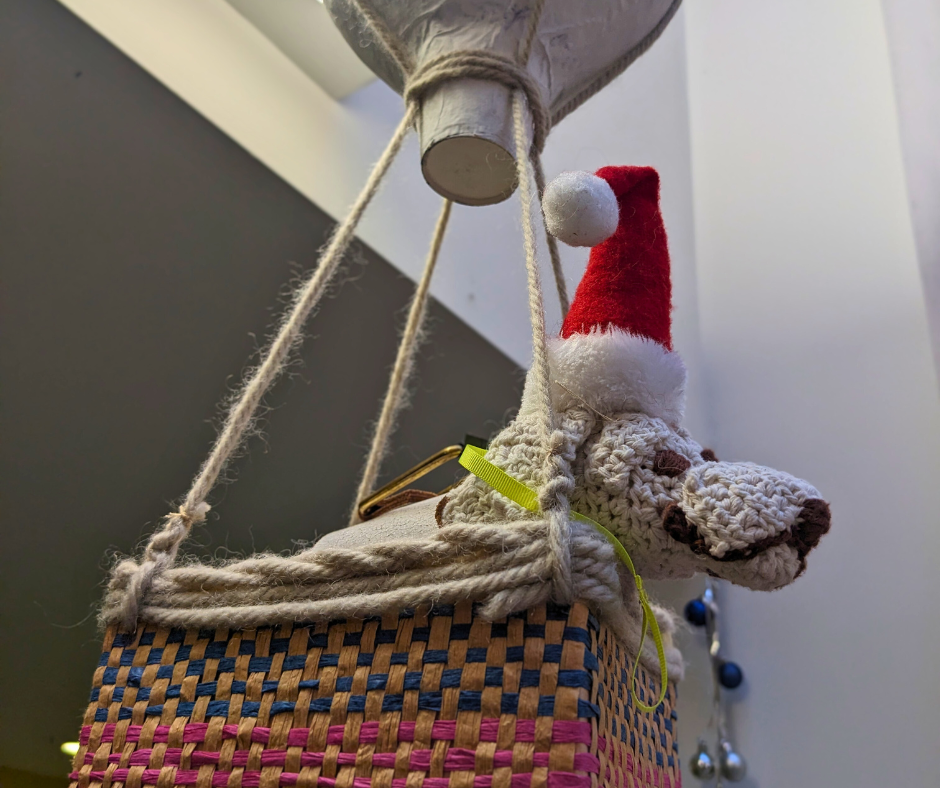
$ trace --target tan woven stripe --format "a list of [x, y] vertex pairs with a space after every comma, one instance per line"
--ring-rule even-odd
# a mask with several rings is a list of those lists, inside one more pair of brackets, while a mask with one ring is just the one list
[[[648, 752], [671, 756], [674, 732], [667, 729], [676, 691], [672, 687], [662, 715], [640, 715], [648, 730], [634, 729], [620, 677], [632, 667], [627, 650], [606, 625], [594, 630], [586, 606], [574, 605], [566, 621], [547, 616], [545, 607], [499, 622], [505, 637], [463, 603], [449, 617], [420, 610], [411, 618], [387, 615], [380, 621], [321, 622], [309, 627], [286, 625], [254, 631], [186, 631], [184, 643], [168, 642], [169, 630], [141, 628], [127, 647], [116, 645], [114, 629], [104, 635], [109, 685], [104, 685], [106, 667], [93, 673], [99, 696], [84, 715], [88, 744], [79, 748], [73, 785], [102, 786], [90, 780], [90, 774], [128, 774], [123, 786], [140, 785], [146, 768], [160, 769], [158, 784], [172, 784], [176, 770], [197, 770], [196, 785], [211, 786], [215, 774], [228, 772], [227, 785], [240, 786], [244, 772], [258, 773], [261, 786], [279, 786], [282, 773], [298, 774], [297, 785], [315, 788], [319, 777], [335, 777], [338, 786], [352, 786], [356, 777], [371, 779], [373, 788], [390, 788], [393, 777], [405, 778], [408, 785], [419, 785], [425, 777], [446, 777], [452, 788], [472, 788], [474, 775], [492, 774], [494, 786], [510, 786], [512, 773], [530, 773], [532, 785], [546, 785], [551, 772], [573, 772], [577, 753], [595, 753], [603, 776], [610, 768], [610, 784], [632, 783], [629, 762], [643, 785], [648, 767], [652, 779], [675, 787], [679, 764], [657, 770]], [[598, 704], [601, 716], [591, 725], [591, 744], [553, 742], [554, 725], [560, 721], [578, 721], [578, 699]], [[585, 650], [601, 656], [591, 689], [558, 686], [559, 671], [584, 671]], [[447, 771], [448, 753], [455, 747], [474, 752], [473, 768]], [[440, 692], [441, 712], [417, 708], [421, 692]], [[481, 692], [481, 710], [459, 709], [461, 691]], [[481, 721], [499, 721], [495, 741], [480, 741]], [[519, 693], [518, 714], [501, 713], [504, 693]], [[503, 686], [485, 686], [486, 668], [502, 668]], [[589, 632], [592, 646], [564, 637], [566, 627]], [[183, 741], [189, 723], [206, 723], [198, 741]], [[207, 717], [211, 700], [228, 702], [228, 715]], [[440, 687], [444, 671], [460, 671], [459, 687]], [[387, 695], [402, 696], [402, 711], [382, 711]], [[538, 716], [539, 699], [554, 698], [554, 716]], [[407, 672], [421, 672], [421, 689], [404, 690]], [[323, 766], [301, 765], [305, 752], [324, 753]], [[414, 722], [414, 741], [399, 741], [400, 724]], [[172, 678], [157, 679], [160, 666], [145, 664], [156, 659], [172, 667]], [[467, 649], [485, 649], [486, 662], [467, 663]], [[434, 727], [440, 720], [454, 720], [453, 740]], [[194, 754], [210, 752], [218, 764], [193, 765]], [[538, 686], [521, 686], [522, 670], [537, 672]], [[561, 645], [560, 662], [544, 661], [545, 648]], [[277, 701], [296, 703], [293, 713], [270, 713]], [[267, 750], [279, 752], [284, 763], [260, 765]], [[147, 766], [130, 766], [132, 755], [148, 749]], [[520, 726], [534, 725], [535, 741], [520, 741]], [[342, 726], [342, 740], [327, 744], [330, 725]], [[430, 761], [427, 769], [410, 769], [414, 753]], [[634, 747], [620, 740], [621, 723], [636, 737]], [[376, 754], [393, 754], [394, 766], [376, 766]], [[496, 753], [508, 753], [512, 764], [494, 769]], [[507, 662], [507, 648], [522, 648], [522, 661]], [[309, 711], [310, 700], [329, 699], [325, 711]], [[369, 677], [385, 676], [385, 689], [369, 687]], [[350, 711], [350, 697], [366, 700], [362, 711]], [[220, 673], [219, 642], [231, 663]], [[395, 643], [380, 642], [378, 632], [395, 632]], [[190, 717], [177, 717], [182, 704], [192, 704]], [[148, 707], [163, 704], [161, 716], [146, 715]], [[392, 655], [407, 654], [407, 664], [392, 664]], [[98, 708], [106, 712], [108, 723], [93, 721]], [[300, 689], [300, 681], [319, 681], [318, 688]], [[644, 668], [639, 675], [647, 692], [650, 674]], [[445, 660], [423, 664], [428, 651]], [[130, 710], [131, 719], [118, 720], [122, 708]], [[361, 654], [371, 654], [371, 664], [359, 664]], [[311, 635], [327, 644], [308, 647]], [[350, 691], [335, 692], [341, 677]], [[245, 691], [233, 692], [235, 682], [245, 682]], [[418, 629], [427, 633], [427, 643], [415, 637]], [[308, 731], [299, 744], [294, 730]], [[286, 660], [302, 656], [301, 668]], [[258, 728], [266, 729], [253, 742], [252, 734]], [[547, 753], [547, 766], [534, 766]], [[214, 680], [214, 696], [204, 693]], [[145, 632], [153, 644], [140, 643]], [[592, 784], [604, 785], [606, 780], [592, 778]]]

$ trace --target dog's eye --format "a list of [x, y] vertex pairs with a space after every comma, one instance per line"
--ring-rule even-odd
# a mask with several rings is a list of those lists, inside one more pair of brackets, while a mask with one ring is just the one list
[[687, 471], [691, 467], [691, 462], [686, 458], [672, 450], [665, 449], [657, 452], [654, 457], [653, 466], [653, 471], [658, 475], [674, 478], [679, 476]]

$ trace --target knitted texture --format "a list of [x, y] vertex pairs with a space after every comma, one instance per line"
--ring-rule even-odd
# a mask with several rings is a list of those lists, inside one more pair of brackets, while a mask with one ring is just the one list
[[671, 292], [670, 263], [665, 229], [659, 207], [659, 175], [652, 167], [603, 167], [595, 174], [608, 183], [617, 199], [620, 220], [614, 234], [591, 250], [588, 266], [562, 328], [562, 338], [617, 327], [627, 333], [650, 338], [671, 351]]
[[[469, 602], [358, 620], [340, 620], [239, 631], [142, 627], [132, 634], [107, 631], [70, 778], [74, 788], [105, 785], [227, 787], [271, 786], [397, 788], [421, 784], [432, 788], [554, 786], [589, 788], [598, 784], [680, 786], [675, 737], [674, 685], [654, 713], [638, 712], [622, 683], [633, 664], [612, 631], [580, 604], [568, 608], [545, 604], [490, 623]], [[640, 700], [656, 697], [660, 688], [643, 668], [637, 676]]]
[[[629, 551], [639, 573], [649, 579], [684, 578], [703, 571], [753, 589], [771, 590], [791, 583], [805, 568], [806, 555], [829, 528], [829, 509], [814, 486], [784, 473], [755, 464], [707, 461], [701, 446], [681, 427], [644, 413], [603, 413], [573, 402], [571, 394], [560, 388], [556, 405], [559, 409], [560, 457], [574, 480], [571, 501], [572, 509], [599, 522], [618, 536]], [[474, 477], [470, 476], [449, 494], [440, 514], [442, 523], [490, 523], [530, 519], [533, 515]], [[527, 400], [527, 387], [519, 417], [492, 440], [486, 458], [522, 482], [531, 485], [536, 477], [537, 444], [534, 414]]]

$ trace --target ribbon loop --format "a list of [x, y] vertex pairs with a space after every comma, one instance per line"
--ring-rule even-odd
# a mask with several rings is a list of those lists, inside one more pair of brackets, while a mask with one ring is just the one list
[[[665, 698], [668, 682], [668, 670], [661, 631], [642, 581], [627, 550], [619, 539], [610, 531], [592, 519], [575, 512], [570, 512], [573, 518], [594, 528], [612, 545], [618, 557], [631, 573], [638, 591], [638, 597], [642, 612], [641, 635], [631, 676], [631, 693], [636, 707], [644, 712], [654, 713]], [[461, 466], [493, 488], [497, 492], [529, 511], [539, 512], [536, 493], [486, 459], [484, 448], [466, 445], [458, 461]], [[660, 670], [660, 695], [653, 705], [647, 705], [640, 700], [636, 691], [636, 682], [640, 658], [648, 629], [656, 647]]]

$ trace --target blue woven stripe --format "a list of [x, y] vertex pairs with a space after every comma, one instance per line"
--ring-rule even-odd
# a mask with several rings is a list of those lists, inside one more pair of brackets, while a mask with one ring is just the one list
[[[592, 677], [586, 671], [560, 670], [557, 680], [557, 686], [590, 689]], [[463, 669], [446, 669], [442, 672], [439, 689], [460, 689]], [[426, 678], [422, 672], [407, 672], [404, 676], [403, 691], [420, 691]], [[504, 680], [503, 668], [487, 667], [484, 677], [484, 687], [502, 687]], [[542, 673], [537, 670], [522, 670], [520, 676], [520, 688], [539, 687]], [[386, 690], [389, 674], [372, 674], [366, 678], [366, 691]], [[218, 681], [197, 683], [195, 697], [213, 696], [217, 693]], [[335, 693], [351, 693], [354, 678], [347, 676], [335, 679]], [[143, 667], [133, 667], [128, 672], [127, 687], [140, 687]], [[276, 692], [280, 684], [279, 680], [264, 680], [261, 689], [263, 693]], [[231, 694], [244, 694], [246, 690], [246, 681], [231, 681]], [[167, 686], [165, 693], [166, 698], [180, 698], [181, 684]], [[299, 689], [318, 689], [320, 680], [305, 680], [299, 682]], [[111, 694], [113, 703], [123, 701], [125, 687], [116, 687]], [[151, 688], [143, 687], [136, 693], [135, 702], [149, 699]], [[107, 679], [105, 685], [113, 684], [117, 677], [118, 668], [110, 668], [105, 671]], [[100, 696], [100, 688], [93, 688], [89, 702], [97, 702]]]
[[[216, 633], [211, 630], [199, 630], [198, 639], [212, 641], [211, 645], [223, 653], [206, 654], [207, 658], [217, 658], [224, 655], [227, 641], [213, 641]], [[548, 604], [545, 617], [550, 621], [567, 621], [570, 611], [567, 606]], [[328, 644], [328, 633], [314, 633], [314, 624], [309, 624], [308, 648], [326, 648]], [[466, 640], [469, 636], [471, 625], [450, 623], [449, 640]], [[394, 643], [397, 636], [397, 630], [378, 628], [374, 637], [375, 643]], [[110, 647], [124, 649], [134, 644], [135, 635], [126, 633], [117, 633]], [[268, 653], [287, 653], [291, 639], [283, 638], [271, 638]], [[452, 617], [455, 609], [448, 604], [429, 610], [427, 618]], [[529, 624], [526, 620], [524, 627], [524, 637], [544, 637], [544, 624]], [[174, 629], [169, 632], [165, 642], [169, 644], [182, 644], [186, 637], [186, 630]], [[427, 642], [430, 634], [430, 626], [413, 628], [411, 641]], [[156, 631], [147, 631], [140, 636], [138, 646], [151, 646], [155, 639]], [[491, 637], [506, 637], [507, 625], [503, 623], [492, 624]], [[362, 633], [345, 633], [344, 645], [358, 645]], [[241, 654], [253, 654], [254, 641], [245, 640], [240, 643]], [[588, 618], [588, 628], [596, 633], [599, 629], [599, 622], [591, 613]], [[414, 618], [414, 610], [402, 610], [399, 619]], [[526, 612], [514, 613], [510, 618], [525, 620]], [[378, 618], [370, 618], [366, 621], [382, 621]], [[340, 620], [330, 625], [346, 623]]]
[[[481, 711], [481, 692], [465, 690], [458, 694], [457, 711]], [[417, 709], [425, 711], [440, 711], [442, 704], [442, 692], [419, 692], [417, 702]], [[208, 703], [204, 717], [229, 717], [229, 700], [215, 700]], [[344, 705], [346, 713], [361, 713], [365, 711], [366, 695], [355, 695], [347, 698]], [[383, 697], [382, 711], [402, 711], [404, 702], [404, 694], [394, 694]], [[518, 710], [519, 693], [503, 693], [501, 713], [516, 714]], [[329, 697], [309, 701], [309, 713], [323, 713], [331, 711], [334, 698]], [[537, 709], [537, 716], [553, 716], [555, 696], [541, 696]], [[295, 712], [296, 703], [289, 701], [274, 701], [270, 708], [270, 716]], [[582, 718], [596, 718], [599, 713], [598, 707], [584, 700], [578, 700], [578, 716]], [[241, 701], [241, 717], [258, 717], [262, 703], [254, 701]], [[176, 705], [175, 717], [187, 717], [192, 715], [196, 703], [191, 701], [182, 701]], [[144, 716], [164, 716], [164, 704], [145, 707]], [[117, 720], [131, 719], [133, 712], [132, 707], [121, 707], [118, 711]], [[96, 709], [95, 722], [108, 722], [109, 708]]]
[[[218, 690], [218, 681], [197, 683], [194, 693], [194, 697], [214, 697]], [[231, 681], [231, 695], [244, 695], [247, 688], [247, 681]], [[168, 699], [179, 698], [183, 689], [181, 684], [167, 686], [164, 697]], [[262, 693], [277, 692], [280, 682], [276, 680], [267, 680], [262, 683]], [[153, 688], [144, 687], [137, 690], [134, 703], [149, 699]], [[320, 680], [315, 679], [298, 682], [298, 688], [314, 690], [319, 688]], [[127, 687], [115, 687], [111, 694], [112, 702], [122, 702], [124, 697]], [[97, 702], [100, 697], [100, 688], [95, 687], [91, 692], [90, 702]], [[129, 684], [129, 687], [137, 686]]]
[[[207, 659], [217, 660], [216, 673], [234, 673], [239, 657], [221, 656], [227, 644], [217, 640], [206, 647], [204, 658], [190, 659], [191, 646], [180, 645], [174, 656], [174, 663], [188, 662], [185, 676], [201, 676], [205, 672]], [[250, 651], [244, 648], [241, 657], [249, 656], [247, 668], [249, 673], [270, 673], [276, 658], [281, 660], [281, 671], [302, 670], [306, 667], [307, 655], [263, 656], [250, 656]], [[146, 665], [160, 665], [158, 678], [172, 678], [172, 671], [165, 671], [172, 666], [163, 665], [164, 648], [151, 648], [146, 659]], [[560, 663], [564, 645], [547, 643], [543, 648], [542, 663]], [[422, 664], [446, 664], [450, 658], [449, 651], [427, 649], [422, 656]], [[487, 659], [487, 648], [471, 648], [466, 651], [465, 664], [485, 663]], [[582, 628], [569, 628], [565, 630], [566, 640], [589, 644], [589, 632]], [[505, 663], [523, 662], [525, 655], [523, 646], [512, 646], [505, 649]], [[340, 655], [336, 653], [320, 654], [318, 668], [338, 667]], [[409, 652], [397, 652], [390, 655], [390, 665], [408, 665], [413, 657]], [[597, 659], [589, 649], [584, 649], [584, 666], [587, 671], [598, 670]], [[120, 667], [129, 667], [133, 664], [136, 652], [129, 648], [121, 653], [119, 663]], [[118, 667], [105, 667], [102, 684], [114, 684], [117, 680]], [[374, 653], [360, 653], [357, 658], [357, 666], [372, 666]], [[98, 666], [106, 666], [110, 657], [110, 652], [103, 652]], [[254, 641], [243, 641], [241, 646], [250, 645], [254, 647]], [[130, 667], [131, 672], [141, 671], [142, 667]], [[624, 671], [621, 679], [624, 683], [629, 680]]]
[[591, 672], [595, 672], [599, 670], [599, 664], [598, 659], [592, 651], [585, 647], [584, 654], [584, 669]]

